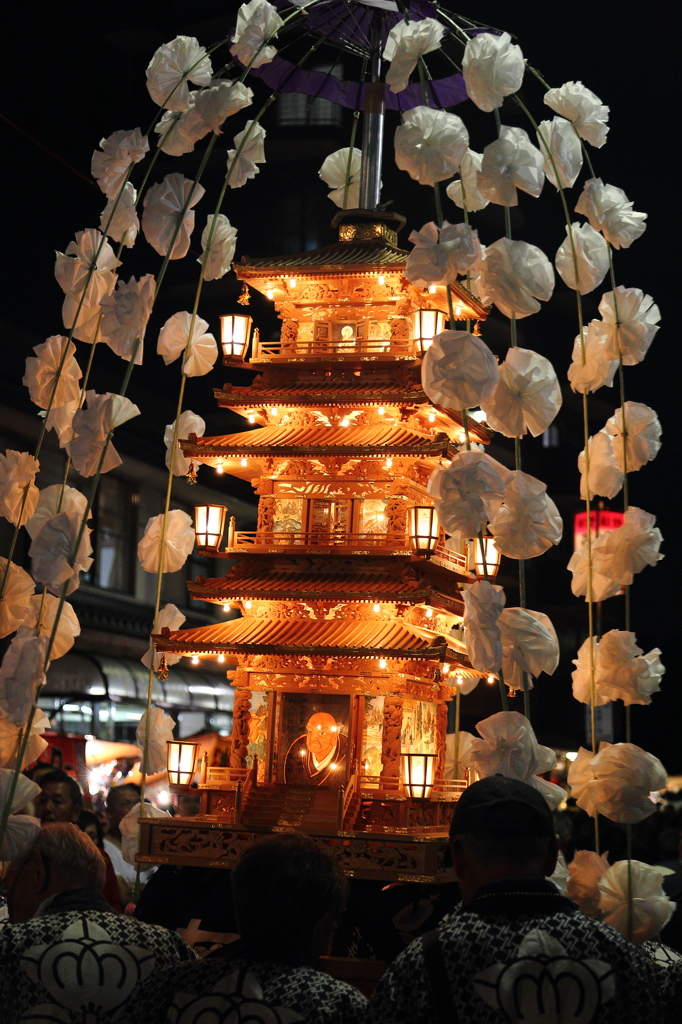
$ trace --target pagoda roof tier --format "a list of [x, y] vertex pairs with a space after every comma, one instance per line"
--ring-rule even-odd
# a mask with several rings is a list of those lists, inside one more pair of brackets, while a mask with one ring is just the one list
[[214, 578], [198, 577], [196, 581], [188, 584], [189, 591], [194, 599], [219, 603], [238, 600], [314, 600], [374, 602], [388, 601], [412, 605], [430, 603], [461, 615], [463, 604], [456, 581], [440, 577], [437, 585], [402, 566], [400, 572], [380, 571], [348, 573], [310, 572], [297, 568], [278, 570], [271, 566], [259, 568], [242, 563], [230, 570], [224, 577]]
[[330, 427], [325, 425], [296, 427], [274, 425], [239, 433], [201, 438], [191, 435], [189, 439], [180, 441], [180, 447], [186, 457], [193, 459], [215, 459], [253, 455], [288, 457], [354, 456], [359, 455], [382, 457], [391, 456], [435, 457], [453, 455], [456, 451], [446, 433], [429, 435], [398, 425], [387, 425], [355, 427]]
[[421, 405], [429, 402], [418, 378], [396, 381], [380, 376], [340, 380], [320, 378], [309, 380], [292, 380], [289, 372], [288, 379], [255, 381], [249, 387], [235, 387], [226, 383], [222, 389], [214, 389], [215, 397], [220, 407], [237, 409], [261, 404], [287, 406], [335, 406], [340, 404], [357, 405]]
[[221, 623], [177, 631], [164, 630], [161, 635], [153, 635], [156, 651], [182, 654], [215, 653], [329, 656], [334, 657], [421, 659], [441, 661], [461, 659], [461, 653], [454, 640], [451, 647], [443, 636], [432, 636], [429, 640], [416, 628], [390, 621], [295, 618], [274, 619], [269, 616], [250, 616]]
[[337, 272], [340, 267], [346, 268], [350, 266], [353, 273], [376, 271], [377, 266], [392, 266], [400, 270], [404, 269], [409, 253], [384, 238], [365, 239], [356, 238], [349, 241], [340, 241], [317, 249], [271, 257], [257, 257], [243, 256], [240, 263], [235, 266], [238, 278], [248, 280], [252, 275], [261, 279], [264, 271], [279, 270], [283, 272], [291, 268], [304, 271], [307, 267], [317, 276], [325, 272]]

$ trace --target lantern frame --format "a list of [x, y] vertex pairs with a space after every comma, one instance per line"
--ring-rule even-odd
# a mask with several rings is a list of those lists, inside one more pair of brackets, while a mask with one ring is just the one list
[[418, 344], [420, 352], [424, 354], [432, 344], [436, 336], [444, 330], [447, 320], [447, 313], [433, 308], [417, 309], [413, 314], [413, 335]]
[[221, 343], [224, 364], [236, 361], [244, 362], [246, 357], [253, 330], [253, 318], [247, 314], [235, 313], [220, 316], [221, 326]]
[[194, 507], [194, 526], [198, 548], [210, 551], [218, 551], [223, 537], [228, 509], [227, 506], [215, 504], [202, 504]]
[[432, 554], [440, 535], [440, 528], [435, 506], [414, 506], [409, 509], [409, 531], [413, 549], [418, 553], [428, 555]]
[[493, 536], [485, 535], [483, 541], [484, 552], [482, 556], [480, 538], [470, 539], [467, 545], [467, 569], [479, 579], [485, 579], [487, 569], [487, 579], [494, 579], [499, 571], [501, 559], [501, 553], [495, 544]]
[[178, 740], [168, 740], [167, 745], [167, 769], [170, 785], [190, 788], [194, 776], [199, 743], [190, 741]]
[[403, 775], [403, 784], [408, 796], [413, 799], [426, 800], [430, 798], [435, 779], [436, 764], [438, 755], [429, 753], [415, 753], [401, 752]]

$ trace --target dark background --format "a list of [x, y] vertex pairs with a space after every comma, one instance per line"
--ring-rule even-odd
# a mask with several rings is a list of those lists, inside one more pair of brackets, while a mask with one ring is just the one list
[[[653, 406], [664, 424], [664, 445], [656, 460], [630, 478], [630, 502], [656, 514], [665, 539], [666, 560], [638, 575], [632, 590], [632, 626], [644, 651], [660, 646], [668, 672], [650, 708], [633, 708], [633, 740], [660, 757], [670, 772], [682, 772], [677, 644], [679, 632], [677, 579], [679, 348], [676, 322], [679, 187], [675, 154], [678, 52], [673, 53], [674, 28], [640, 7], [609, 3], [450, 3], [452, 9], [515, 34], [527, 58], [553, 86], [580, 79], [612, 108], [607, 146], [591, 152], [597, 175], [621, 188], [649, 216], [647, 231], [630, 249], [616, 253], [616, 282], [651, 293], [661, 308], [663, 326], [643, 364], [625, 371], [626, 398]], [[145, 87], [144, 70], [156, 47], [178, 34], [196, 35], [204, 46], [219, 40], [235, 20], [238, 2], [87, 4], [78, 0], [68, 4], [15, 5], [4, 13], [2, 159], [4, 256], [2, 282], [3, 367], [0, 398], [7, 405], [33, 412], [20, 378], [30, 346], [61, 330], [61, 293], [53, 277], [54, 249], [63, 251], [78, 229], [97, 225], [106, 200], [90, 178], [90, 158], [100, 138], [122, 128], [147, 127], [155, 112]], [[335, 211], [316, 173], [325, 155], [349, 142], [350, 114], [346, 112], [339, 127], [282, 128], [274, 105], [265, 117], [267, 162], [256, 180], [228, 194], [223, 210], [239, 230], [237, 257], [301, 250], [335, 240], [329, 222]], [[523, 440], [524, 469], [543, 479], [565, 518], [565, 538], [559, 548], [528, 564], [528, 606], [550, 613], [561, 633], [562, 663], [554, 678], [542, 677], [532, 696], [534, 721], [541, 741], [574, 746], [584, 740], [583, 709], [570, 697], [570, 661], [586, 633], [587, 608], [571, 595], [566, 565], [572, 549], [572, 515], [579, 509], [576, 458], [583, 445], [580, 400], [565, 388], [556, 447], [543, 447], [540, 439]], [[165, 367], [154, 353], [157, 331], [171, 313], [191, 307], [198, 269], [191, 255], [171, 265], [148, 331], [144, 368], [134, 372], [128, 396], [142, 408], [142, 416], [116, 434], [119, 449], [161, 465], [163, 426], [174, 418], [178, 366]], [[576, 332], [575, 296], [558, 279], [554, 297], [538, 314], [519, 322], [519, 341], [548, 356], [564, 381]], [[552, 258], [565, 233], [560, 203], [549, 183], [539, 201], [523, 195], [511, 218], [514, 234], [540, 246]], [[388, 116], [382, 198], [409, 217], [406, 234], [434, 217], [432, 193], [396, 169], [391, 155], [396, 115]], [[242, 419], [215, 408], [211, 389], [239, 375], [218, 365], [208, 376], [188, 381], [186, 405], [205, 416], [208, 435], [244, 428]], [[217, 145], [204, 183], [208, 195], [199, 205], [192, 249], [199, 256], [199, 236], [223, 178], [225, 153], [251, 111], [236, 116]], [[233, 275], [205, 285], [200, 313], [217, 334], [219, 314], [236, 310], [237, 282]], [[91, 387], [117, 391], [126, 365], [108, 350], [98, 350]], [[455, 109], [469, 127], [472, 147], [479, 151], [494, 137], [494, 120], [466, 102]], [[122, 274], [157, 273], [161, 261], [140, 235], [134, 250], [124, 250]], [[482, 686], [463, 702], [465, 725], [500, 708], [495, 692]], [[487, 245], [504, 233], [503, 208], [492, 205], [472, 219]], [[617, 389], [602, 389], [590, 401], [592, 434], [611, 415], [618, 401]], [[191, 156], [159, 159], [152, 182], [177, 169], [192, 178], [204, 143]], [[484, 339], [503, 358], [508, 342], [508, 325], [495, 313], [484, 327]], [[527, 75], [521, 95], [538, 120], [553, 116], [534, 81]], [[252, 306], [265, 337], [277, 328], [270, 305], [263, 299]], [[614, 597], [604, 608], [604, 629], [623, 626], [623, 601]], [[513, 606], [515, 564], [504, 562], [500, 573]], [[502, 109], [502, 122], [529, 128], [510, 101]], [[605, 285], [584, 300], [586, 320], [592, 318]], [[251, 488], [227, 478], [224, 487], [248, 499]], [[446, 216], [459, 220], [462, 214], [445, 199]], [[573, 208], [584, 174], [568, 197]], [[251, 82], [259, 97], [268, 95], [262, 85]], [[622, 508], [620, 495], [607, 506]]]

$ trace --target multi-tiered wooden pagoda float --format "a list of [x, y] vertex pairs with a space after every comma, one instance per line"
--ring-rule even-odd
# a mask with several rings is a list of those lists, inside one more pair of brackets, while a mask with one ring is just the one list
[[[251, 385], [215, 391], [220, 406], [242, 414], [252, 429], [217, 437], [190, 437], [180, 442], [185, 457], [251, 482], [259, 498], [256, 532], [236, 532], [231, 522], [202, 537], [211, 554], [231, 560], [226, 576], [190, 583], [193, 599], [221, 604], [242, 614], [221, 623], [155, 636], [156, 650], [201, 658], [228, 656], [237, 662], [230, 768], [201, 769], [202, 814], [198, 818], [148, 821], [143, 827], [142, 860], [230, 867], [243, 845], [264, 832], [297, 827], [334, 849], [348, 872], [363, 877], [443, 879], [448, 822], [464, 782], [444, 779], [448, 705], [459, 682], [473, 674], [459, 632], [463, 609], [459, 586], [476, 575], [468, 551], [451, 550], [440, 532], [426, 485], [433, 471], [465, 441], [458, 417], [430, 404], [421, 386], [420, 360], [448, 310], [444, 289], [415, 289], [404, 276], [406, 253], [397, 246], [397, 215], [359, 210], [337, 214], [338, 243], [284, 258], [243, 259], [235, 268], [244, 285], [272, 299], [283, 324], [278, 341], [260, 341], [255, 331], [248, 365], [235, 318], [224, 318], [225, 361], [258, 371]], [[487, 312], [466, 289], [452, 285], [454, 318], [475, 323]], [[472, 440], [488, 442], [487, 429], [472, 422]]]

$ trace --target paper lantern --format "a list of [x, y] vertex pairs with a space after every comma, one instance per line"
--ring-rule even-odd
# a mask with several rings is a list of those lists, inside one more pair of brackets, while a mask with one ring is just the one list
[[434, 506], [415, 506], [410, 509], [410, 534], [414, 551], [429, 554], [433, 552], [439, 536], [439, 524]]
[[495, 545], [494, 538], [484, 535], [482, 542], [479, 538], [468, 541], [467, 554], [467, 570], [475, 574], [478, 579], [492, 579], [496, 576], [500, 566], [501, 554]]
[[433, 786], [437, 756], [436, 754], [416, 753], [402, 753], [403, 772], [403, 783], [408, 795], [414, 799], [429, 799]]
[[234, 361], [244, 361], [250, 340], [253, 322], [251, 317], [246, 314], [230, 314], [221, 316], [221, 343], [225, 362]]
[[227, 510], [227, 506], [209, 504], [195, 506], [194, 515], [195, 529], [198, 547], [215, 551], [219, 549], [223, 534]]
[[171, 785], [190, 786], [193, 780], [196, 758], [199, 747], [198, 743], [176, 740], [167, 741], [167, 768], [169, 779]]
[[445, 329], [446, 316], [444, 312], [433, 309], [419, 309], [413, 315], [413, 325], [414, 337], [419, 346], [419, 350], [423, 353], [431, 346], [435, 337]]

